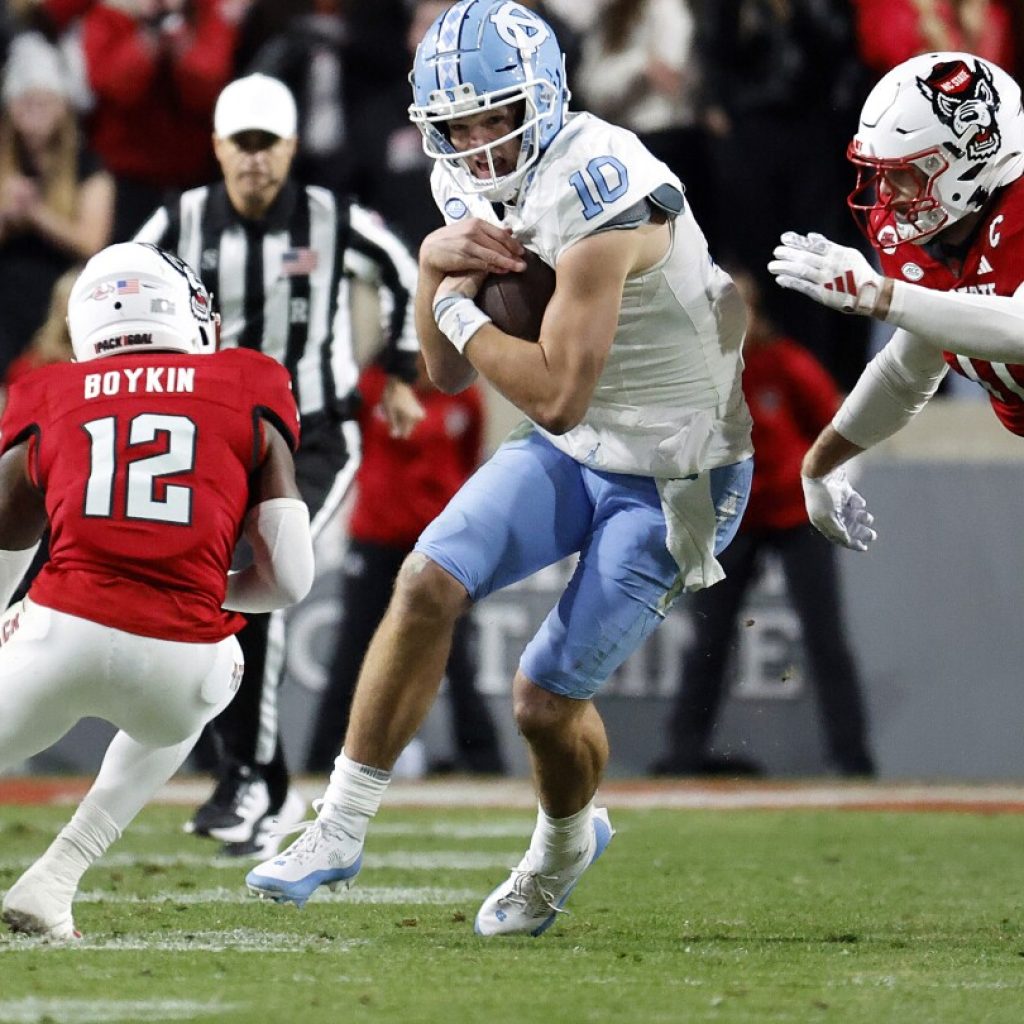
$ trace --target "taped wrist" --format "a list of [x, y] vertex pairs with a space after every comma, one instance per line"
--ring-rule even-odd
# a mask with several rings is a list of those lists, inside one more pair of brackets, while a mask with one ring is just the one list
[[435, 321], [439, 329], [462, 355], [466, 345], [481, 327], [492, 321], [472, 300], [464, 296], [451, 295], [438, 300], [434, 305], [433, 310]]

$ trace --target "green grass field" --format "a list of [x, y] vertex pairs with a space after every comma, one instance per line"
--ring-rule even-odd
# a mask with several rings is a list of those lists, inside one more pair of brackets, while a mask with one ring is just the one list
[[[365, 1022], [719, 1022], [841, 1022], [845, 1024], [1019, 1024], [1024, 1018], [1024, 814], [840, 811], [612, 811], [616, 840], [575, 892], [566, 915], [541, 939], [480, 940], [471, 931], [476, 905], [522, 853], [533, 821], [528, 811], [399, 810], [385, 807], [371, 834], [364, 870], [351, 891], [314, 897], [303, 911], [248, 899], [243, 886], [244, 865], [214, 858], [215, 845], [182, 834], [187, 807], [158, 806], [143, 812], [135, 826], [85, 878], [75, 918], [86, 939], [76, 948], [47, 947], [24, 937], [0, 937], [0, 1024], [171, 1021], [327, 1024]], [[8, 887], [70, 813], [69, 808], [0, 806], [0, 891]]]

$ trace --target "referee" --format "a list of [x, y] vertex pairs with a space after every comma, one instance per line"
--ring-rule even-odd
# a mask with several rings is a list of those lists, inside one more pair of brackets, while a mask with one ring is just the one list
[[[301, 446], [295, 458], [298, 483], [310, 511], [314, 539], [337, 512], [359, 465], [359, 432], [353, 417], [358, 399], [351, 287], [354, 279], [377, 288], [386, 341], [382, 363], [389, 376], [383, 408], [395, 436], [407, 436], [424, 413], [409, 384], [415, 377], [418, 346], [414, 332], [411, 297], [415, 291], [416, 262], [401, 242], [373, 214], [318, 187], [299, 185], [289, 174], [297, 146], [295, 101], [286, 86], [275, 79], [256, 73], [228, 84], [215, 107], [213, 145], [224, 181], [185, 192], [176, 204], [160, 208], [135, 236], [175, 252], [199, 271], [222, 317], [222, 346], [257, 348], [289, 369], [301, 418]], [[250, 616], [239, 638], [246, 661], [239, 695], [213, 723], [219, 750], [218, 782], [210, 798], [196, 810], [191, 823], [195, 833], [220, 839], [230, 855], [268, 857], [281, 839], [268, 831], [272, 817], [285, 826], [301, 819], [305, 802], [291, 791], [278, 733], [277, 688], [284, 669], [285, 634], [283, 613]]]

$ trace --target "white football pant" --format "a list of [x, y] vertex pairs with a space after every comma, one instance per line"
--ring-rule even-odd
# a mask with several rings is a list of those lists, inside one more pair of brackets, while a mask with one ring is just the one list
[[118, 727], [90, 796], [122, 830], [159, 788], [174, 774], [194, 745], [204, 725], [223, 710], [235, 694], [242, 674], [243, 656], [234, 635], [216, 643], [183, 643], [134, 635], [35, 604], [27, 598], [8, 609], [0, 619], [0, 770], [17, 764], [52, 745], [83, 717], [99, 717]]

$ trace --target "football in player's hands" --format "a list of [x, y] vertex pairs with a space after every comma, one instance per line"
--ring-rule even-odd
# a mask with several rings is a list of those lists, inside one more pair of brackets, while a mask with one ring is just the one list
[[491, 319], [498, 328], [508, 334], [534, 342], [539, 339], [541, 325], [546, 308], [555, 288], [555, 271], [528, 249], [523, 256], [527, 268], [523, 271], [504, 274], [492, 274], [486, 277], [476, 296], [476, 303]]

